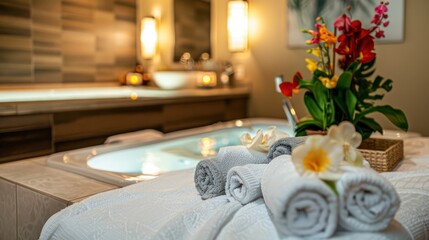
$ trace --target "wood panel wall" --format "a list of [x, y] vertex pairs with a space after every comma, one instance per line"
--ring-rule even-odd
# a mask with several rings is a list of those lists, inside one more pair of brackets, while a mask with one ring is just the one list
[[118, 81], [119, 76], [133, 69], [136, 61], [136, 0], [0, 0], [0, 84], [53, 83], [72, 83], [111, 82]]

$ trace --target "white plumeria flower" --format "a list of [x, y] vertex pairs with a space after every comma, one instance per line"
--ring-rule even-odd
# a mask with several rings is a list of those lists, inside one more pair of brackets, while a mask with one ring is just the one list
[[315, 175], [321, 179], [328, 180], [338, 180], [341, 176], [340, 169], [340, 165], [344, 155], [340, 144], [326, 136], [315, 135], [308, 138], [305, 143], [295, 148], [292, 154], [292, 160], [298, 173], [303, 176]]
[[240, 139], [243, 145], [244, 145], [249, 149], [261, 152], [268, 152], [271, 145], [278, 140], [282, 138], [288, 137], [288, 134], [285, 133], [281, 131], [276, 130], [276, 126], [271, 126], [273, 127], [269, 127], [265, 135], [263, 131], [264, 130], [259, 129], [256, 134], [255, 137], [252, 138], [250, 134], [248, 133], [242, 135]]
[[327, 136], [341, 144], [343, 149], [344, 155], [344, 160], [348, 163], [358, 166], [363, 166], [363, 157], [358, 148], [362, 141], [362, 137], [361, 137], [360, 133], [356, 132], [353, 124], [347, 121], [343, 121], [337, 126], [334, 125], [329, 128]]

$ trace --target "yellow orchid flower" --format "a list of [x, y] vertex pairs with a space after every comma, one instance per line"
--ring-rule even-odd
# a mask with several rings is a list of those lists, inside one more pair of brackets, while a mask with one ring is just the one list
[[335, 75], [331, 78], [325, 77], [320, 76], [319, 79], [326, 88], [331, 89], [335, 88], [337, 84], [339, 76]]
[[318, 48], [312, 48], [308, 50], [307, 49], [307, 53], [309, 53], [319, 58], [321, 57], [321, 52], [320, 48], [316, 47]]
[[305, 60], [307, 64], [307, 68], [310, 72], [314, 72], [318, 67], [317, 62], [315, 60], [308, 58], [305, 59]]

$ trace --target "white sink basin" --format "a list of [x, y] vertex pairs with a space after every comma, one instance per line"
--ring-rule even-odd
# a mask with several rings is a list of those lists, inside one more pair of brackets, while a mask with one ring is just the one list
[[190, 71], [160, 71], [158, 72], [154, 72], [153, 74], [153, 78], [156, 84], [162, 89], [171, 90], [175, 89], [192, 88], [195, 86], [196, 79], [196, 72]]

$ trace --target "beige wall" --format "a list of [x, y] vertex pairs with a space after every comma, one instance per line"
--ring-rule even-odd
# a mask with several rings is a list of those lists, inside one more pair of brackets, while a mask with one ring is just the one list
[[[284, 117], [280, 102], [282, 97], [274, 91], [274, 77], [279, 74], [283, 74], [287, 77], [291, 76], [298, 70], [308, 77], [308, 72], [305, 67], [304, 59], [306, 55], [305, 49], [291, 49], [287, 47], [286, 37], [287, 31], [286, 17], [287, 7], [286, 0], [251, 0], [249, 8], [250, 14], [250, 49], [247, 53], [231, 54], [227, 51], [226, 8], [227, 0], [212, 0], [214, 25], [213, 48], [213, 55], [216, 59], [223, 60], [230, 59], [236, 66], [241, 65], [245, 66], [246, 72], [246, 80], [252, 87], [252, 93], [249, 107], [250, 115], [256, 117]], [[429, 37], [427, 26], [429, 19], [427, 12], [429, 8], [429, 0], [415, 0], [409, 1], [405, 0], [405, 42], [396, 44], [376, 44], [376, 50], [378, 54], [376, 74], [394, 79], [393, 90], [385, 98], [382, 104], [390, 104], [395, 107], [402, 109], [408, 117], [411, 131], [418, 131], [429, 137], [429, 97], [428, 99], [429, 79], [427, 69], [429, 51], [426, 42]], [[303, 94], [299, 94], [293, 100], [299, 116], [307, 114], [302, 102]], [[382, 118], [380, 118], [387, 128], [394, 128]], [[165, 0], [160, 2], [170, 2], [173, 0]]]

